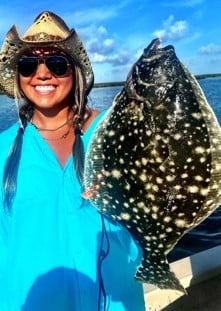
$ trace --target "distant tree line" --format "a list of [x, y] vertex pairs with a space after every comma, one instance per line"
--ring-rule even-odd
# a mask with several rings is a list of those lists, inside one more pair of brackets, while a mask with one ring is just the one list
[[[119, 86], [123, 86], [125, 82], [124, 81], [121, 81], [117, 82], [109, 82], [99, 83], [95, 83], [94, 87], [96, 88], [101, 87], [110, 87]], [[221, 73], [216, 73], [218, 74], [205, 74], [195, 75], [195, 76], [197, 80], [209, 78], [221, 77]]]
[[[94, 86], [95, 88], [106, 87], [123, 86], [125, 82], [123, 81], [119, 81], [117, 82], [111, 82], [95, 83]], [[221, 73], [218, 73], [214, 74], [205, 74], [195, 75], [196, 79], [201, 80], [199, 79], [213, 78], [217, 77], [221, 77]], [[5, 93], [0, 89], [0, 95]]]

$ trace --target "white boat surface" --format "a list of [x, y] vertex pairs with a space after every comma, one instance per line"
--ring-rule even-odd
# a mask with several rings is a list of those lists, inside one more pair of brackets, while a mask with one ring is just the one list
[[170, 265], [171, 269], [176, 275], [187, 292], [187, 295], [175, 290], [162, 290], [150, 284], [144, 284], [145, 299], [146, 305], [146, 311], [221, 311], [221, 245], [220, 245], [173, 262]]

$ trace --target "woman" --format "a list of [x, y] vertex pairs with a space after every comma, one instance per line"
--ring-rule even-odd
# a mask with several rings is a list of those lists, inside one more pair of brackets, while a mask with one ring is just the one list
[[18, 107], [19, 121], [0, 135], [0, 175], [3, 189], [0, 200], [0, 290], [1, 294], [0, 310], [4, 311], [97, 310], [145, 310], [142, 285], [133, 278], [141, 257], [140, 251], [127, 231], [103, 216], [81, 196], [84, 153], [94, 129], [103, 115], [87, 106], [87, 97], [93, 85], [93, 73], [90, 62], [81, 41], [74, 30], [70, 30], [61, 18], [50, 12], [42, 12], [21, 39], [14, 25], [6, 36], [0, 56], [0, 87], [11, 97], [15, 98]]

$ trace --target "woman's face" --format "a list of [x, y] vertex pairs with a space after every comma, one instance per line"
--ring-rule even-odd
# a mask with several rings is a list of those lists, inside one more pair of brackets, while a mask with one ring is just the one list
[[[36, 109], [50, 113], [55, 113], [67, 106], [69, 106], [69, 99], [70, 93], [73, 88], [73, 69], [69, 66], [65, 67], [63, 63], [66, 63], [65, 59], [55, 58], [50, 58], [45, 62], [45, 57], [58, 55], [61, 56], [61, 55], [50, 49], [32, 49], [28, 54], [24, 54], [22, 58], [20, 58], [21, 62], [18, 66], [20, 87], [25, 95], [33, 104]], [[61, 71], [57, 71], [58, 74], [53, 73], [53, 69], [56, 65], [58, 61], [58, 66], [61, 66]], [[27, 56], [39, 57], [39, 59], [27, 59]], [[33, 61], [36, 63], [37, 60], [39, 64], [33, 67]], [[50, 66], [53, 68], [50, 71]], [[65, 72], [62, 71], [64, 69]]]

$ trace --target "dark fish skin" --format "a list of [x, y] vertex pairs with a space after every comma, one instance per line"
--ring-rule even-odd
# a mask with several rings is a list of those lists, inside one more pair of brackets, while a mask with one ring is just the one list
[[119, 222], [129, 230], [142, 249], [143, 253], [143, 258], [135, 276], [140, 281], [154, 284], [160, 288], [185, 291], [183, 287], [170, 269], [166, 256], [176, 244], [183, 235], [211, 214], [221, 203], [221, 132], [219, 124], [198, 83], [191, 73], [181, 64], [172, 45], [161, 48], [159, 39], [154, 39], [133, 66], [122, 90], [115, 98], [112, 106], [98, 126], [92, 138], [86, 155], [84, 180], [86, 192], [82, 195], [89, 200], [104, 214]]

